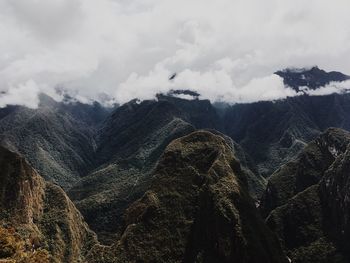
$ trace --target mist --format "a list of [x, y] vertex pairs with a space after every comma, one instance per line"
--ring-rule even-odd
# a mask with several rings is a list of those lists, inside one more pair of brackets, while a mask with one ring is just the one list
[[[326, 70], [336, 70], [350, 74], [350, 46], [345, 44], [350, 40], [349, 16], [350, 2], [343, 0], [333, 2], [322, 0], [301, 1], [255, 0], [246, 1], [240, 0], [235, 1], [223, 0], [214, 1], [202, 0], [179, 1], [157, 0], [101, 0], [97, 1], [87, 0], [0, 0], [0, 97], [0, 107], [13, 104], [35, 108], [38, 103], [38, 93], [44, 92], [59, 100], [63, 97], [56, 90], [63, 91], [83, 102], [97, 100], [107, 104], [114, 102], [123, 103], [135, 98], [152, 100], [158, 92], [166, 92], [172, 89], [189, 89], [201, 94], [200, 98], [231, 103], [246, 103], [264, 100], [276, 100], [300, 94], [283, 85], [283, 80], [272, 72], [289, 67], [308, 67], [316, 65]], [[321, 95], [348, 90], [349, 82], [333, 83], [317, 91], [306, 91], [311, 95]], [[177, 76], [171, 82], [168, 77], [176, 72]]]

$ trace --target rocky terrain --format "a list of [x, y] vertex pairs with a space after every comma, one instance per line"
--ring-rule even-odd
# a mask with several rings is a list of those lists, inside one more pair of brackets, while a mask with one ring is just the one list
[[211, 262], [218, 259], [222, 262], [241, 260], [248, 262], [288, 262], [275, 235], [265, 225], [256, 208], [254, 201], [249, 194], [246, 174], [239, 162], [233, 155], [231, 147], [223, 137], [206, 131], [199, 131], [175, 140], [168, 146], [151, 176], [151, 182], [144, 195], [125, 210], [122, 235], [109, 247], [98, 244], [95, 234], [91, 231], [81, 215], [61, 188], [43, 180], [24, 158], [4, 148], [0, 148], [0, 196], [1, 218], [0, 257], [17, 262], [113, 262], [160, 261]]
[[348, 222], [349, 168], [349, 153], [350, 133], [337, 129], [329, 129], [308, 145], [296, 159], [288, 163], [270, 177], [262, 204], [262, 210], [267, 216], [266, 221], [270, 228], [277, 233], [289, 257], [295, 262], [349, 262], [349, 227]]
[[24, 158], [13, 152], [1, 147], [0, 150], [0, 165], [1, 169], [0, 178], [0, 259], [11, 259], [15, 262], [83, 262], [84, 256], [97, 241], [96, 236], [84, 221], [80, 213], [61, 188], [51, 183], [45, 181], [28, 163]]
[[288, 262], [274, 236], [263, 223], [248, 192], [246, 178], [237, 159], [235, 159], [229, 146], [222, 137], [203, 131], [199, 131], [175, 140], [167, 147], [158, 164], [152, 176], [152, 181], [144, 196], [129, 206], [124, 216], [124, 227], [120, 240], [111, 246], [102, 248], [98, 246], [91, 251], [89, 261], [94, 262], [219, 262]]

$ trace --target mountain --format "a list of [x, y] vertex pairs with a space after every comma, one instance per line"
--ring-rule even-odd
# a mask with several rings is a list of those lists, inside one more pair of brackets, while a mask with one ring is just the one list
[[270, 176], [277, 168], [287, 162], [302, 150], [307, 143], [315, 138], [326, 129], [330, 127], [336, 127], [350, 130], [350, 94], [332, 94], [324, 96], [311, 96], [305, 95], [288, 98], [284, 100], [272, 102], [260, 102], [249, 104], [237, 104], [226, 108], [223, 117], [225, 127], [223, 132], [235, 140], [251, 158], [257, 167], [260, 174], [266, 177]]
[[[350, 94], [333, 94], [325, 96], [313, 96], [303, 95], [279, 101], [259, 102], [248, 104], [214, 104], [200, 98], [199, 94], [185, 90], [180, 90], [158, 95], [156, 100], [139, 101], [135, 100], [112, 109], [106, 108], [98, 103], [84, 104], [72, 100], [57, 102], [45, 95], [41, 95], [39, 108], [33, 109], [17, 106], [9, 106], [0, 110], [0, 145], [25, 158], [28, 162], [45, 180], [43, 190], [50, 197], [50, 186], [61, 190], [56, 184], [63, 188], [69, 197], [65, 196], [65, 211], [80, 211], [84, 220], [79, 218], [79, 225], [87, 223], [97, 235], [100, 245], [95, 239], [96, 248], [106, 252], [105, 258], [119, 258], [114, 254], [120, 252], [120, 260], [130, 256], [122, 243], [124, 237], [131, 240], [136, 249], [148, 257], [145, 247], [138, 240], [147, 236], [155, 238], [153, 242], [158, 242], [153, 233], [143, 232], [146, 227], [143, 221], [132, 222], [134, 208], [148, 206], [149, 198], [148, 191], [155, 191], [161, 196], [165, 195], [160, 189], [169, 190], [171, 172], [179, 162], [167, 162], [169, 175], [159, 171], [170, 143], [201, 129], [205, 140], [219, 142], [217, 138], [224, 140], [230, 154], [240, 168], [225, 169], [225, 173], [240, 177], [239, 192], [245, 195], [229, 203], [243, 219], [238, 221], [244, 240], [250, 240], [256, 235], [276, 249], [274, 239], [251, 204], [259, 206], [271, 229], [279, 236], [284, 248], [293, 259], [298, 259], [297, 254], [310, 245], [291, 246], [286, 244], [280, 231], [286, 223], [278, 219], [284, 213], [282, 207], [305, 191], [311, 191], [303, 200], [320, 200], [308, 205], [325, 208], [327, 203], [323, 199], [327, 194], [319, 195], [321, 182], [334, 162], [335, 157], [325, 145], [334, 145], [339, 153], [345, 153], [347, 132], [334, 129], [322, 134], [328, 127], [339, 127], [350, 131]], [[217, 228], [221, 236], [195, 236], [193, 242], [181, 236], [178, 240], [192, 245], [186, 256], [210, 259], [219, 251], [209, 249], [203, 239], [207, 238], [211, 245], [219, 241], [224, 231], [213, 223], [214, 231], [205, 220], [199, 224], [214, 234]], [[294, 70], [283, 71], [285, 80], [302, 77], [294, 74], [311, 74], [316, 80], [320, 74], [333, 75], [318, 69], [298, 71]], [[199, 199], [213, 215], [230, 218], [225, 212], [204, 202], [197, 193], [182, 192], [176, 187], [176, 192]], [[166, 226], [169, 214], [178, 220], [169, 207], [174, 204], [165, 201], [163, 206], [168, 215], [156, 215], [157, 220]], [[337, 215], [346, 204], [337, 205], [330, 203], [329, 208], [335, 208], [333, 221], [345, 227], [347, 222], [338, 219]], [[322, 243], [324, 248], [333, 247], [339, 256], [345, 257], [335, 238], [331, 243]], [[189, 214], [197, 210], [207, 216], [201, 203], [195, 203], [189, 207]], [[309, 216], [310, 220], [319, 220], [325, 218], [318, 208]], [[313, 225], [322, 237], [339, 233], [339, 229], [332, 233]], [[140, 236], [125, 230], [137, 223]], [[289, 233], [309, 233], [307, 224], [305, 229], [300, 226]], [[64, 224], [69, 225], [71, 221], [70, 213], [62, 212]], [[241, 201], [253, 213], [248, 216], [243, 208], [238, 206]], [[97, 255], [90, 260], [98, 260], [101, 255], [94, 249], [89, 255]], [[253, 230], [245, 227], [245, 221], [258, 226]], [[224, 254], [223, 258], [235, 258], [229, 244], [230, 255]], [[47, 248], [47, 253], [53, 257], [61, 256]], [[252, 240], [252, 244], [260, 251], [260, 243]], [[226, 194], [224, 187], [220, 187], [217, 194]], [[204, 162], [208, 161], [206, 154], [199, 153]], [[183, 161], [192, 167], [191, 161], [194, 156]], [[258, 252], [263, 259], [273, 256]], [[84, 258], [86, 248], [81, 252], [74, 252]], [[184, 149], [197, 144], [192, 140]], [[60, 194], [53, 191], [51, 195], [64, 196], [64, 192]], [[300, 210], [300, 218], [306, 218], [304, 212]], [[240, 249], [247, 252], [251, 249], [244, 246]], [[14, 185], [7, 185], [5, 189], [12, 189]], [[180, 243], [176, 249], [183, 250]], [[56, 222], [50, 217], [47, 222]], [[158, 252], [162, 249], [155, 243]], [[48, 233], [46, 239], [53, 238]], [[293, 217], [299, 218], [296, 211]], [[203, 145], [212, 145], [209, 141]], [[309, 143], [319, 136], [318, 140]], [[156, 184], [158, 179], [163, 183]], [[246, 258], [246, 254], [238, 256]], [[183, 215], [182, 211], [174, 210]], [[229, 179], [228, 185], [233, 185]]]
[[153, 173], [151, 183], [146, 193], [126, 210], [124, 218], [125, 222], [121, 238], [110, 247], [94, 246], [87, 261], [92, 262], [250, 262], [288, 262], [274, 236], [263, 223], [248, 192], [246, 178], [237, 159], [235, 159], [229, 146], [222, 137], [205, 131], [197, 131], [174, 141], [168, 145]]
[[11, 259], [16, 261], [5, 261], [9, 262], [82, 262], [85, 255], [96, 242], [96, 235], [90, 230], [79, 212], [61, 188], [46, 181], [33, 169], [23, 157], [0, 146], [0, 259]]
[[[96, 103], [92, 105], [81, 104], [77, 102], [71, 103], [56, 102], [48, 96], [42, 95], [38, 109], [30, 109], [18, 106], [10, 106], [0, 110], [0, 118], [1, 144], [23, 155], [38, 172], [47, 180], [57, 184], [64, 188], [80, 210], [91, 227], [98, 233], [101, 240], [108, 243], [118, 232], [121, 222], [121, 215], [128, 205], [143, 195], [149, 182], [151, 172], [166, 146], [174, 139], [182, 136], [200, 128], [206, 128], [222, 130], [222, 123], [217, 111], [208, 100], [195, 100], [191, 101], [170, 96], [159, 95], [157, 101], [130, 102], [111, 111]], [[232, 150], [239, 155], [248, 174], [251, 193], [255, 198], [262, 192], [265, 186], [265, 179], [256, 174], [255, 166], [240, 146], [232, 141]]]
[[269, 227], [279, 236], [280, 240], [292, 262], [349, 262], [349, 242], [350, 238], [349, 233], [348, 213], [349, 179], [348, 173], [350, 166], [350, 133], [343, 130], [333, 128], [328, 130], [308, 145], [296, 159], [286, 164], [270, 178], [262, 203], [262, 210], [267, 216], [266, 221]]
[[99, 132], [98, 147], [96, 151], [96, 161], [100, 166], [83, 178], [68, 191], [69, 195], [83, 214], [89, 224], [99, 235], [100, 240], [106, 242], [110, 239], [114, 239], [120, 225], [122, 214], [128, 205], [143, 195], [150, 179], [150, 172], [165, 148], [172, 140], [194, 131], [194, 127], [181, 119], [182, 112], [168, 102], [145, 101], [140, 103], [132, 102], [116, 109], [108, 118]]
[[275, 208], [284, 204], [288, 200], [297, 194], [303, 191], [307, 188], [318, 183], [331, 164], [334, 162], [336, 155], [345, 151], [350, 138], [349, 133], [343, 130], [337, 129], [328, 129], [325, 133], [321, 134], [318, 138], [308, 144], [298, 156], [295, 160], [292, 160], [284, 165], [279, 169], [269, 178], [265, 193], [262, 198], [262, 205], [266, 211], [266, 214]]
[[94, 150], [96, 146], [94, 135], [99, 123], [108, 115], [108, 109], [103, 108], [100, 104], [89, 105], [78, 103], [70, 104], [60, 103], [55, 101], [46, 95], [42, 94], [40, 99], [41, 103], [37, 109], [31, 109], [20, 106], [10, 106], [0, 110], [0, 144], [5, 146], [16, 152], [23, 154], [34, 168], [47, 180], [54, 182], [67, 189], [82, 176], [86, 174], [92, 166]]
[[0, 146], [0, 260], [28, 263], [35, 262], [117, 262], [159, 261], [210, 262], [219, 260], [223, 262], [288, 262], [275, 235], [269, 230], [260, 216], [248, 191], [247, 176], [240, 163], [233, 155], [231, 147], [223, 137], [206, 131], [198, 131], [175, 140], [167, 146], [151, 176], [151, 181], [142, 197], [127, 207], [123, 217], [123, 226], [120, 238], [116, 238], [111, 246], [107, 246], [99, 244], [93, 231], [91, 231], [81, 215], [61, 188], [44, 180], [29, 164], [23, 157]]
[[[132, 101], [116, 109], [104, 122], [98, 134], [96, 155], [97, 168], [90, 173], [68, 190], [68, 194], [82, 213], [93, 230], [97, 232], [100, 240], [105, 243], [109, 244], [114, 240], [120, 229], [122, 214], [129, 204], [141, 197], [145, 192], [151, 180], [151, 173], [164, 150], [171, 141], [192, 132], [196, 129], [205, 128], [220, 129], [219, 117], [208, 100], [199, 100], [191, 101], [165, 96], [161, 96], [158, 101], [144, 101], [140, 103]], [[265, 179], [254, 174], [249, 167], [249, 163], [242, 149], [229, 138], [233, 152], [244, 160], [244, 168], [248, 174], [251, 193], [255, 196], [255, 190], [262, 192], [265, 186]]]
[[275, 72], [275, 74], [283, 78], [284, 84], [299, 92], [301, 87], [307, 87], [313, 90], [323, 87], [332, 82], [341, 82], [350, 79], [350, 76], [344, 74], [340, 72], [335, 71], [327, 72], [315, 66], [309, 69], [287, 69], [280, 71]]

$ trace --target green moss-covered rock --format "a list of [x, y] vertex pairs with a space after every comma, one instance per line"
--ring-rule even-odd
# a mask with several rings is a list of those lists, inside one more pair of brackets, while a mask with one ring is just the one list
[[293, 262], [301, 263], [322, 262], [342, 263], [349, 262], [350, 237], [349, 232], [350, 226], [348, 222], [349, 214], [348, 200], [350, 179], [349, 175], [350, 167], [350, 133], [337, 129], [329, 129], [317, 139], [305, 148], [304, 152], [294, 161], [287, 164], [271, 178], [271, 185], [277, 190], [273, 194], [269, 188], [266, 194], [269, 198], [264, 200], [263, 206], [270, 200], [276, 207], [269, 214], [266, 220], [267, 224], [278, 236], [286, 252]]
[[19, 155], [4, 148], [0, 147], [0, 203], [1, 215], [0, 222], [6, 226], [10, 226], [11, 232], [4, 228], [0, 229], [0, 258], [9, 258], [17, 260], [16, 262], [82, 262], [84, 257], [92, 246], [97, 243], [95, 235], [84, 221], [80, 213], [65, 193], [60, 187], [44, 181], [42, 177], [32, 168], [24, 158]]
[[125, 214], [125, 226], [121, 238], [109, 248], [98, 246], [92, 249], [88, 262], [261, 262], [287, 262], [278, 242], [260, 217], [250, 196], [247, 187], [246, 176], [223, 138], [209, 132], [199, 131], [173, 141], [167, 148], [161, 158], [153, 174], [153, 178], [149, 189], [144, 196], [129, 207]]

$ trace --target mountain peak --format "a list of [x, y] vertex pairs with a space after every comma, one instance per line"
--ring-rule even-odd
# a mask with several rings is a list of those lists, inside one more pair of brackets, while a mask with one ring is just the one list
[[299, 92], [301, 87], [307, 87], [314, 90], [324, 86], [332, 82], [341, 82], [350, 79], [350, 76], [344, 74], [340, 72], [334, 71], [328, 72], [317, 67], [318, 66], [314, 66], [310, 68], [289, 68], [275, 72], [275, 74], [283, 78], [284, 84]]
[[[101, 262], [101, 258], [112, 255], [116, 262], [157, 262], [160, 258], [167, 262], [272, 262], [288, 262], [275, 237], [265, 225], [247, 192], [246, 179], [238, 161], [233, 155], [231, 149], [223, 137], [204, 131], [196, 131], [173, 141], [166, 148], [155, 169], [149, 189], [141, 198], [129, 206], [124, 216], [126, 224], [120, 241], [105, 250], [95, 247], [91, 254], [90, 262]], [[241, 218], [247, 220], [242, 223]]]

